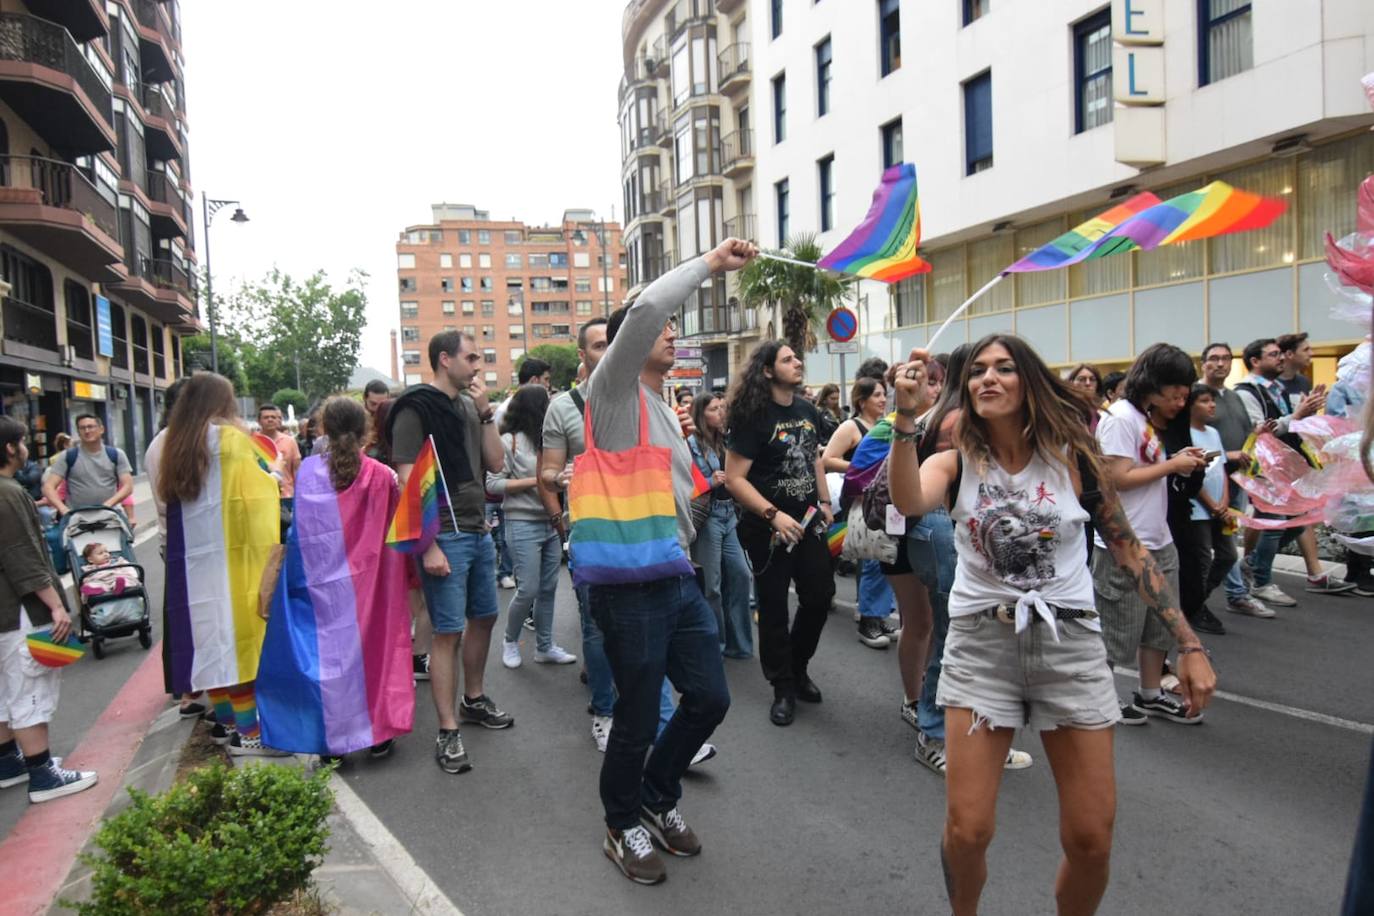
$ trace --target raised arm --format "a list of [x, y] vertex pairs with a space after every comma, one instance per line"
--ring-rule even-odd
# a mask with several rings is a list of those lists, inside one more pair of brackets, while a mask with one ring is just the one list
[[[903, 515], [914, 518], [922, 516], [942, 505], [958, 471], [958, 457], [955, 451], [940, 452], [922, 464], [917, 456], [916, 418], [930, 407], [925, 372], [929, 357], [927, 350], [912, 349], [907, 363], [897, 366], [894, 370], [895, 413], [893, 445], [888, 460], [889, 487], [894, 504]], [[938, 435], [938, 430], [930, 429], [927, 435]]]

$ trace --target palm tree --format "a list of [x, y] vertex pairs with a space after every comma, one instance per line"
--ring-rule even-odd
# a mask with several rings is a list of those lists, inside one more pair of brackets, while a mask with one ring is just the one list
[[[799, 266], [759, 256], [742, 270], [738, 281], [739, 299], [745, 307], [782, 306], [782, 338], [800, 357], [817, 347], [815, 328], [822, 325], [829, 313], [852, 295], [853, 278], [819, 269]], [[785, 250], [778, 253], [800, 260], [815, 263], [823, 253], [813, 233], [801, 233], [788, 238]]]

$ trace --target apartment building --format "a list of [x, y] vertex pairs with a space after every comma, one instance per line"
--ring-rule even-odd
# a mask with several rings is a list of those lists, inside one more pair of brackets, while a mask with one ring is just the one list
[[0, 355], [0, 400], [4, 413], [26, 422], [33, 431], [31, 450], [39, 461], [49, 456], [56, 432], [73, 430], [75, 416], [88, 411], [104, 418], [109, 442], [125, 450], [137, 468], [154, 431], [165, 387], [180, 374], [180, 336], [198, 331], [190, 182], [179, 11], [175, 0], [10, 0], [0, 13]]
[[580, 324], [593, 317], [607, 315], [624, 303], [628, 286], [620, 224], [598, 220], [591, 210], [569, 209], [556, 226], [530, 226], [518, 221], [493, 221], [488, 212], [467, 204], [433, 204], [431, 224], [406, 227], [396, 244], [400, 321], [400, 371], [407, 386], [433, 378], [427, 355], [428, 340], [443, 330], [460, 330], [473, 336], [483, 354], [483, 377], [488, 387], [505, 387], [516, 382], [515, 366], [527, 350], [544, 343], [574, 343]]
[[[1374, 119], [1358, 81], [1374, 68], [1374, 5], [1364, 0], [1114, 0], [938, 0], [854, 0], [846, 3], [772, 0], [758, 5], [749, 29], [761, 128], [754, 158], [761, 242], [773, 246], [795, 229], [815, 229], [830, 250], [863, 218], [883, 167], [902, 160], [917, 165], [925, 256], [934, 271], [891, 287], [867, 281], [859, 285], [860, 354], [891, 360], [921, 344], [964, 299], [1018, 258], [1123, 198], [1148, 189], [1164, 199], [1216, 180], [1288, 201], [1288, 212], [1268, 229], [1097, 260], [1065, 270], [1017, 275], [998, 284], [939, 340], [941, 351], [997, 330], [1026, 336], [1051, 363], [1121, 365], [1153, 341], [1168, 340], [1196, 354], [1210, 340], [1227, 340], [1237, 349], [1258, 336], [1308, 330], [1317, 349], [1317, 380], [1329, 380], [1336, 358], [1361, 338], [1361, 328], [1330, 318], [1331, 296], [1324, 282], [1323, 233], [1341, 236], [1354, 228], [1354, 189], [1374, 168]], [[840, 359], [821, 352], [808, 357], [809, 381], [840, 380]]]
[[[740, 0], [632, 0], [622, 15], [622, 41], [625, 71], [618, 90], [626, 243], [632, 293], [677, 264], [706, 252], [727, 237], [758, 238], [754, 204], [755, 138], [751, 100], [753, 81], [748, 3]], [[702, 348], [701, 367], [684, 366], [679, 374], [690, 388], [725, 386], [732, 367], [740, 365], [760, 333], [757, 312], [741, 307], [734, 293], [734, 279], [717, 277], [701, 287], [683, 309], [678, 328], [685, 345]]]

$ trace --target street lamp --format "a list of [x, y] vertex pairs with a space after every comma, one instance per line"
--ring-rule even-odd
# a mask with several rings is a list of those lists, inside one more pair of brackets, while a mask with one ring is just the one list
[[230, 220], [237, 223], [245, 223], [249, 220], [237, 200], [225, 200], [211, 199], [202, 192], [203, 218], [203, 229], [206, 264], [206, 289], [207, 311], [211, 340], [212, 371], [218, 374], [218, 361], [217, 332], [212, 284], [211, 251], [209, 228], [214, 216], [222, 208], [232, 205], [236, 208]]
[[[609, 316], [608, 256], [606, 243], [605, 220], [598, 219], [597, 223], [585, 223], [587, 228], [595, 233], [601, 250], [601, 255], [603, 279], [603, 312], [605, 316]], [[579, 243], [585, 242], [586, 236], [583, 230], [579, 228], [573, 232], [573, 239]]]

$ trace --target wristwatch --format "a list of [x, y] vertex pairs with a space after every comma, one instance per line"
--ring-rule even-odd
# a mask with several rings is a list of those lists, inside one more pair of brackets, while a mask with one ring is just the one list
[[779, 509], [775, 506], [768, 506], [770, 507], [763, 512], [763, 516], [765, 520], [771, 523], [778, 513]]

